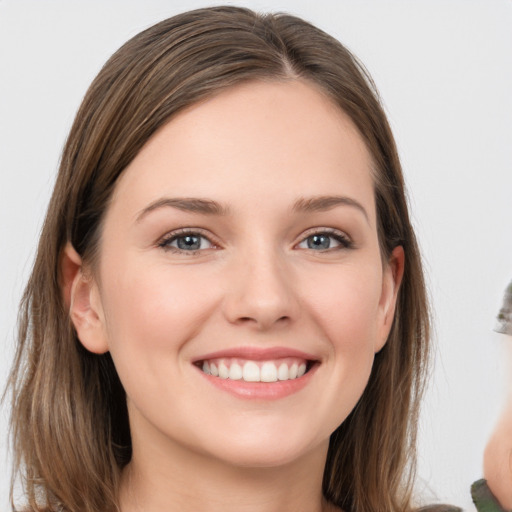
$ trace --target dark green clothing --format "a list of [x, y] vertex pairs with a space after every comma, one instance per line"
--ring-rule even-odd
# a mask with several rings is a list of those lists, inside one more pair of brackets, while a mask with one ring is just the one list
[[507, 512], [500, 505], [492, 493], [487, 485], [485, 480], [481, 479], [483, 480], [479, 480], [472, 485], [471, 490], [472, 498], [478, 511], [479, 512]]
[[[471, 487], [471, 493], [473, 501], [478, 512], [507, 512], [500, 505], [492, 493], [487, 485], [486, 480], [482, 479], [474, 483]], [[455, 506], [439, 504], [437, 505], [432, 505], [418, 509], [414, 512], [463, 512], [463, 509]]]

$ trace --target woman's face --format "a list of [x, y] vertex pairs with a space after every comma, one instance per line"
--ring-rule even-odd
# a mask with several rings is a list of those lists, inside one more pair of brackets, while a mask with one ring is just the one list
[[367, 384], [375, 353], [383, 347], [391, 325], [403, 256], [401, 250], [395, 250], [390, 264], [382, 265], [378, 242], [370, 155], [351, 120], [312, 86], [300, 81], [248, 83], [226, 91], [177, 115], [153, 136], [121, 176], [105, 218], [101, 240], [99, 267], [89, 289], [91, 318], [87, 329], [76, 328], [84, 345], [94, 352], [110, 351], [127, 395], [134, 451], [186, 451], [240, 466], [273, 466], [285, 464], [313, 451], [326, 451], [329, 436], [352, 410]]

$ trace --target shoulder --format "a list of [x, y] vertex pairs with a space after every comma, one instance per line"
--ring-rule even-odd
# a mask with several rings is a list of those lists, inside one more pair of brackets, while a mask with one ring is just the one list
[[450, 505], [442, 504], [436, 504], [438, 505], [433, 505], [422, 507], [418, 509], [417, 509], [413, 512], [462, 512], [462, 509], [458, 507]]

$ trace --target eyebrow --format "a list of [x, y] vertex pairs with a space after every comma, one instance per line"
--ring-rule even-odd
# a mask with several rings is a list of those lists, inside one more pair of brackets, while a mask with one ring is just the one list
[[161, 198], [154, 201], [138, 213], [136, 218], [136, 222], [140, 222], [147, 214], [157, 209], [164, 207], [170, 207], [184, 211], [209, 215], [228, 215], [228, 209], [217, 202], [212, 200], [196, 198]]
[[[229, 214], [229, 208], [213, 200], [197, 198], [171, 198], [163, 197], [152, 202], [138, 213], [136, 218], [136, 222], [140, 222], [147, 214], [157, 209], [165, 207], [169, 207], [188, 212], [210, 215], [219, 215], [224, 216]], [[355, 208], [360, 211], [369, 223], [369, 217], [367, 211], [359, 202], [352, 198], [344, 196], [316, 196], [309, 198], [302, 197], [296, 200], [292, 208], [293, 211], [301, 213], [328, 211], [339, 206], [350, 206]]]
[[344, 196], [317, 196], [310, 198], [300, 198], [294, 203], [293, 210], [297, 212], [318, 212], [327, 211], [339, 206], [350, 206], [355, 208], [361, 212], [369, 223], [369, 218], [368, 213], [361, 203], [352, 198]]

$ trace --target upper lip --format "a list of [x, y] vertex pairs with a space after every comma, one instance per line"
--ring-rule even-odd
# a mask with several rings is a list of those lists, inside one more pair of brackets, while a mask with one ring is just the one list
[[284, 347], [272, 347], [266, 348], [246, 346], [244, 347], [237, 347], [225, 349], [209, 353], [193, 359], [193, 363], [211, 359], [228, 358], [235, 358], [259, 361], [263, 361], [290, 357], [294, 357], [311, 361], [319, 361], [318, 357], [312, 354], [301, 351], [296, 349]]

